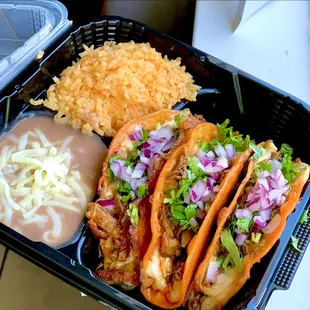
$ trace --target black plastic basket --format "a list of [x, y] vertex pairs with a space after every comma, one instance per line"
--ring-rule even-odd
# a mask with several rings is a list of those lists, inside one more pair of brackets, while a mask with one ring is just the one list
[[[63, 70], [79, 57], [79, 53], [83, 51], [83, 45], [99, 47], [106, 41], [127, 42], [131, 40], [138, 42], [148, 42], [158, 51], [170, 58], [181, 57], [182, 63], [194, 77], [196, 83], [203, 88], [195, 103], [180, 103], [176, 108], [189, 107], [193, 113], [203, 114], [207, 121], [219, 123], [229, 118], [235, 129], [250, 135], [258, 141], [273, 139], [276, 144], [286, 142], [294, 148], [294, 154], [306, 162], [310, 162], [310, 150], [306, 144], [310, 139], [310, 108], [303, 102], [209, 55], [158, 32], [139, 22], [118, 17], [106, 17], [100, 21], [81, 27], [69, 35], [54, 50], [46, 52], [40, 63], [35, 62], [6, 89], [0, 97], [0, 130], [5, 130], [7, 124], [15, 119], [21, 111], [29, 111], [35, 109], [28, 104], [30, 98], [44, 98], [46, 89], [53, 83], [52, 77], [59, 75]], [[117, 309], [152, 309], [156, 308], [145, 301], [138, 289], [128, 292], [110, 286], [99, 280], [95, 274], [91, 271], [94, 263], [92, 253], [84, 249], [90, 239], [86, 224], [77, 242], [57, 250], [44, 244], [33, 242], [0, 223], [0, 242], [27, 259], [104, 304]], [[262, 259], [261, 263], [254, 266], [251, 273], [251, 278], [235, 297], [234, 296], [224, 309], [264, 309], [274, 289], [288, 289], [310, 240], [310, 223], [302, 225], [297, 224], [303, 211], [309, 208], [310, 187], [304, 190], [303, 198], [294, 212], [288, 219], [286, 227], [280, 239], [267, 256]], [[300, 254], [294, 251], [290, 244], [290, 237], [293, 233], [299, 240]]]

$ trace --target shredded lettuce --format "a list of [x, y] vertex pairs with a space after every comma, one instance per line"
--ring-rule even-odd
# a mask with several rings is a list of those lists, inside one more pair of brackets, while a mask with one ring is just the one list
[[291, 183], [295, 181], [297, 173], [301, 171], [301, 170], [296, 168], [292, 160], [292, 156], [293, 150], [290, 146], [286, 144], [282, 144], [280, 151], [282, 158], [281, 165], [282, 163], [282, 170], [281, 170], [283, 175], [288, 182]]
[[300, 224], [304, 224], [304, 223], [308, 222], [308, 211], [310, 210], [307, 210], [303, 211], [302, 215], [299, 221]]
[[298, 247], [299, 240], [295, 237], [293, 236], [291, 236], [291, 243], [294, 249], [300, 253], [301, 253], [301, 251]]
[[221, 234], [221, 240], [222, 246], [226, 249], [229, 254], [231, 260], [236, 267], [239, 273], [240, 272], [242, 271], [242, 263], [240, 251], [235, 243], [230, 230], [228, 229], [224, 229]]
[[250, 136], [246, 135], [245, 139], [242, 134], [235, 134], [233, 130], [233, 127], [227, 127], [230, 121], [227, 119], [221, 124], [217, 124], [218, 129], [219, 133], [218, 138], [211, 141], [207, 143], [208, 142], [201, 142], [200, 141], [199, 146], [202, 150], [206, 152], [211, 150], [214, 151], [214, 147], [219, 143], [223, 145], [224, 146], [228, 144], [232, 144], [234, 147], [237, 153], [243, 152], [244, 151], [248, 148], [251, 141], [250, 140]]
[[177, 126], [180, 127], [181, 123], [181, 122], [184, 118], [185, 116], [182, 114], [179, 114], [175, 115], [174, 119]]

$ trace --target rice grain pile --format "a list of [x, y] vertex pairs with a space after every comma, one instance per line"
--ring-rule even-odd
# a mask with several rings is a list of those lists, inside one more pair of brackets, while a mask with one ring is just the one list
[[51, 85], [47, 92], [47, 100], [31, 100], [31, 104], [36, 105], [44, 104], [47, 108], [57, 111], [55, 121], [61, 123], [69, 123], [75, 128], [80, 128], [84, 134], [91, 134], [93, 130], [100, 135], [113, 136], [121, 126], [133, 118], [165, 108], [170, 108], [182, 99], [186, 99], [190, 101], [195, 101], [199, 86], [195, 85], [192, 76], [185, 71], [185, 66], [180, 67], [181, 59], [170, 60], [159, 53], [147, 43], [136, 44], [132, 41], [127, 43], [106, 42], [103, 46], [96, 49], [84, 46], [85, 51], [80, 54], [81, 58], [78, 62], [67, 68], [61, 73], [60, 78], [54, 78], [55, 84]]

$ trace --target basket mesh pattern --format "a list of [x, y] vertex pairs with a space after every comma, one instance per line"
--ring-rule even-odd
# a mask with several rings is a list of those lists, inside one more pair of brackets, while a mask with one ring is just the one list
[[[302, 259], [303, 255], [298, 252], [293, 248], [291, 244], [288, 244], [280, 264], [274, 283], [278, 288], [287, 289], [289, 288], [292, 282], [293, 278]], [[299, 240], [298, 247], [304, 254], [310, 241], [310, 219], [306, 223], [302, 224], [298, 224], [295, 230], [293, 235]], [[305, 210], [310, 210], [310, 204], [309, 202]]]

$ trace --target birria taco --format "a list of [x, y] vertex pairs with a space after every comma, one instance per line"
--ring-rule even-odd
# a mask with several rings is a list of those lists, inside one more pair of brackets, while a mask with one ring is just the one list
[[218, 225], [215, 235], [196, 273], [188, 294], [187, 305], [189, 309], [201, 309], [205, 310], [220, 309], [240, 290], [250, 276], [250, 271], [253, 265], [261, 260], [273, 246], [280, 236], [285, 226], [287, 218], [293, 211], [300, 198], [302, 190], [309, 177], [309, 166], [298, 159], [292, 162], [292, 149], [284, 143], [279, 152], [271, 140], [258, 146], [250, 145], [255, 153], [249, 163], [245, 176], [228, 208], [223, 208], [219, 214]]
[[171, 155], [160, 173], [152, 199], [152, 211], [151, 218], [152, 240], [143, 260], [141, 270], [141, 290], [144, 296], [149, 302], [166, 309], [176, 308], [182, 305], [201, 255], [209, 240], [211, 230], [219, 211], [229, 199], [237, 183], [243, 168], [251, 153], [248, 147], [250, 140], [248, 136], [244, 138], [239, 133], [234, 133], [232, 127], [227, 127], [229, 121], [225, 121], [222, 125], [216, 125], [209, 123], [200, 124], [192, 130], [188, 142], [177, 148]]
[[86, 215], [88, 219], [88, 224], [94, 237], [99, 239], [99, 250], [103, 259], [96, 271], [99, 277], [111, 284], [117, 284], [126, 289], [131, 289], [140, 284], [140, 262], [149, 244], [151, 236], [150, 222], [151, 206], [149, 199], [154, 190], [158, 174], [167, 158], [174, 148], [186, 141], [190, 130], [200, 123], [204, 121], [201, 117], [191, 115], [189, 110], [180, 111], [162, 110], [133, 120], [122, 127], [112, 141], [108, 151], [107, 157], [103, 165], [102, 177], [99, 182], [98, 193], [99, 199], [94, 203], [90, 203]]

